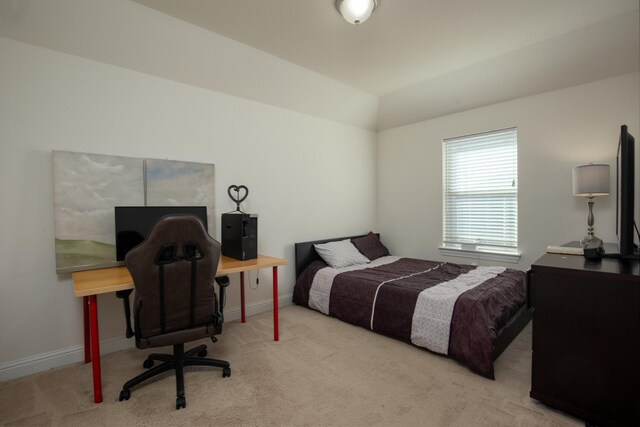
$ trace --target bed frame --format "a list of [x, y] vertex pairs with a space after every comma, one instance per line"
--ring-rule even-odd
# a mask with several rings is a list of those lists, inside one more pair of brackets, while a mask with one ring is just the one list
[[[530, 287], [529, 272], [527, 272], [526, 279], [527, 299], [526, 303], [509, 321], [503, 329], [498, 332], [493, 353], [493, 360], [496, 360], [533, 317], [533, 308], [530, 304]], [[350, 237], [344, 237], [295, 243], [295, 264], [296, 278], [300, 275], [309, 264], [316, 260], [321, 259], [315, 250], [314, 244], [317, 244], [354, 238], [363, 236], [354, 236]]]

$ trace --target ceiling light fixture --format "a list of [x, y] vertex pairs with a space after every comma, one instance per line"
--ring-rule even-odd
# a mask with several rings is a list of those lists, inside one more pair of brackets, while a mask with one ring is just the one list
[[335, 7], [346, 21], [354, 25], [358, 25], [366, 21], [370, 16], [378, 4], [378, 0], [335, 0]]

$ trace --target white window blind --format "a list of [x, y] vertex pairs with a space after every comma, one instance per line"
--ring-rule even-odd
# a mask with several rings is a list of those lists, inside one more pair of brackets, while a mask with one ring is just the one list
[[517, 253], [517, 228], [518, 224], [517, 205], [518, 182], [517, 175], [517, 128], [503, 130], [443, 140], [444, 198], [444, 220], [443, 241], [445, 247], [468, 249], [479, 251], [511, 253]]

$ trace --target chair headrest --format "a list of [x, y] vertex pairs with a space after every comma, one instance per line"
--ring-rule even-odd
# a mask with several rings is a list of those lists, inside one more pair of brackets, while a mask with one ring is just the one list
[[207, 232], [202, 221], [194, 215], [183, 214], [162, 216], [154, 225], [146, 240], [127, 254], [127, 260], [136, 252], [145, 252], [149, 257], [153, 257], [155, 264], [167, 264], [183, 260], [198, 260], [210, 255], [211, 247], [220, 246]]

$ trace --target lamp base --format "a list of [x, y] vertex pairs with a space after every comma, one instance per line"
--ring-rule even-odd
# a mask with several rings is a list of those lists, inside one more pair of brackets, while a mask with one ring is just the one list
[[595, 237], [583, 244], [583, 251], [585, 259], [593, 260], [597, 260], [603, 257], [605, 253], [602, 239]]

